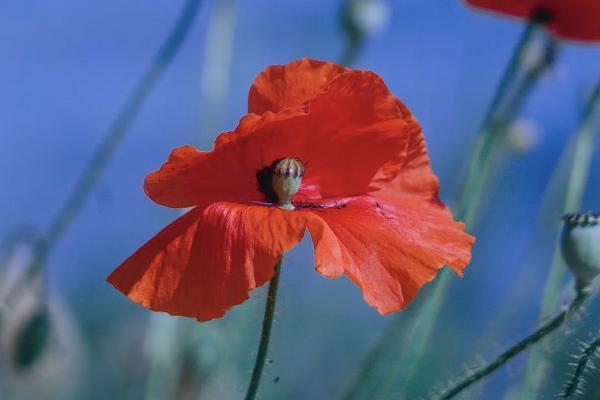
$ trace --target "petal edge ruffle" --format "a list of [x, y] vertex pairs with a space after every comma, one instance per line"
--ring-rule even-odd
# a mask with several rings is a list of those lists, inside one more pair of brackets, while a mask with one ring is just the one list
[[333, 78], [339, 74], [351, 70], [334, 63], [320, 61], [312, 59], [305, 58], [291, 62], [285, 65], [275, 65], [267, 68], [258, 74], [249, 92], [248, 103], [248, 113], [262, 114], [267, 111], [278, 112], [288, 108], [295, 108], [301, 106], [327, 87]]

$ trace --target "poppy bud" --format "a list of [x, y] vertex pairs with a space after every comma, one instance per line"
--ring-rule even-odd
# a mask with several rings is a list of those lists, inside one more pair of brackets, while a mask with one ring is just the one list
[[41, 304], [39, 308], [34, 310], [32, 314], [28, 316], [19, 329], [15, 339], [12, 357], [13, 366], [18, 370], [24, 370], [29, 368], [36, 363], [45, 351], [51, 329], [50, 324], [51, 324], [48, 310], [45, 304]]
[[359, 41], [364, 37], [379, 32], [387, 25], [390, 14], [387, 2], [380, 0], [347, 0], [342, 9], [342, 25], [350, 41]]
[[304, 167], [301, 161], [294, 158], [289, 157], [281, 160], [276, 163], [273, 169], [272, 186], [274, 191], [277, 196], [278, 206], [283, 209], [290, 210], [295, 209], [291, 202], [294, 195], [298, 192], [304, 172]]
[[563, 258], [580, 284], [585, 286], [591, 282], [600, 272], [600, 216], [587, 211], [586, 213], [578, 213], [568, 214], [563, 217], [564, 224], [561, 236], [561, 247]]
[[541, 134], [538, 126], [533, 121], [527, 120], [519, 120], [512, 122], [507, 132], [506, 142], [509, 149], [516, 153], [523, 154], [532, 151], [539, 143], [541, 138]]

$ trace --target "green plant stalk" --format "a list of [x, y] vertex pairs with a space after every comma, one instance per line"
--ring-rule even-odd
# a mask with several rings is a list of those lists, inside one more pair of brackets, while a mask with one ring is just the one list
[[579, 386], [583, 378], [583, 375], [591, 358], [600, 346], [600, 337], [598, 337], [589, 344], [586, 347], [581, 353], [573, 375], [565, 385], [563, 391], [559, 394], [558, 398], [564, 400], [568, 400], [572, 398], [572, 396], [576, 394]]
[[572, 136], [564, 149], [548, 183], [543, 192], [540, 210], [536, 218], [536, 225], [530, 239], [524, 258], [521, 262], [521, 274], [517, 277], [516, 284], [510, 287], [509, 293], [505, 296], [508, 300], [503, 303], [500, 309], [496, 311], [494, 316], [477, 340], [478, 344], [474, 346], [473, 353], [481, 353], [500, 332], [506, 331], [506, 323], [518, 313], [519, 306], [529, 298], [530, 290], [531, 271], [527, 271], [527, 267], [539, 257], [535, 256], [539, 251], [539, 245], [535, 245], [547, 231], [548, 224], [554, 224], [563, 207], [563, 201], [556, 201], [564, 192], [563, 181], [567, 182], [567, 177], [570, 167], [570, 156], [573, 152], [576, 137]]
[[483, 367], [478, 369], [456, 385], [446, 391], [436, 399], [443, 400], [450, 400], [475, 383], [479, 382], [519, 354], [540, 341], [548, 335], [555, 331], [567, 321], [585, 304], [591, 293], [591, 288], [578, 285], [576, 287], [576, 295], [569, 307], [547, 322], [543, 324], [534, 332], [522, 340], [505, 351], [490, 363]]
[[270, 341], [271, 331], [276, 303], [277, 291], [279, 282], [282, 260], [281, 258], [275, 267], [275, 273], [270, 282], [267, 297], [260, 341], [255, 364], [245, 399], [248, 400], [253, 400], [256, 395], [262, 375]]
[[[596, 133], [600, 128], [598, 127], [600, 116], [600, 80], [593, 91], [582, 113], [582, 121], [576, 136], [575, 145], [562, 213], [575, 211], [580, 207], [591, 164], [593, 152], [593, 145]], [[555, 248], [549, 274], [545, 285], [540, 314], [540, 320], [556, 308], [559, 296], [561, 284], [566, 272], [559, 250]], [[522, 394], [526, 398], [536, 398], [542, 383], [542, 376], [538, 371], [542, 371], [547, 364], [542, 348], [531, 352], [528, 360]]]
[[173, 398], [177, 390], [176, 385], [182, 366], [180, 361], [182, 344], [188, 339], [182, 333], [182, 321], [176, 318], [159, 313], [151, 315], [146, 331], [144, 343], [144, 348], [146, 355], [146, 362], [148, 366], [148, 376], [145, 387], [145, 400], [158, 400], [162, 399]]
[[[512, 87], [517, 79], [525, 56], [541, 25], [535, 21], [531, 21], [526, 27], [510, 60], [484, 118], [481, 131], [471, 158], [466, 181], [462, 189], [456, 214], [457, 219], [464, 221], [469, 228], [474, 224], [477, 210], [484, 186], [495, 160], [498, 140], [502, 139], [501, 133], [519, 110], [534, 84], [553, 57], [545, 57], [543, 61], [526, 72], [515, 88]], [[401, 356], [401, 362], [396, 361], [397, 367], [388, 372], [386, 382], [377, 384], [377, 389], [373, 389], [366, 381], [373, 380], [375, 374], [365, 371], [364, 375], [355, 380], [346, 393], [345, 399], [357, 399], [373, 395], [372, 391], [376, 391], [384, 398], [394, 391], [397, 379], [403, 379], [400, 397], [405, 396], [412, 382], [420, 363], [453, 276], [449, 271], [443, 270], [433, 283], [427, 302], [421, 303], [413, 309], [412, 318], [408, 325], [407, 343], [403, 343], [404, 352]], [[384, 333], [383, 338], [367, 358], [365, 369], [370, 369], [379, 357], [390, 350], [385, 350], [390, 340], [388, 333], [395, 331], [395, 320], [391, 322], [391, 327]], [[554, 51], [554, 42], [549, 42], [547, 47]]]
[[228, 105], [227, 98], [229, 92], [231, 69], [234, 51], [237, 11], [236, 0], [220, 0], [212, 3], [210, 8], [205, 35], [204, 48], [202, 59], [203, 61], [200, 77], [199, 121], [198, 132], [202, 132], [197, 141], [202, 142], [206, 139], [210, 139], [220, 132], [224, 131], [223, 122], [225, 111]]
[[523, 60], [536, 33], [540, 26], [537, 22], [531, 20], [526, 27], [508, 64], [484, 117], [479, 135], [471, 158], [466, 180], [459, 197], [459, 202], [456, 212], [457, 218], [465, 221], [467, 226], [474, 222], [476, 210], [486, 177], [489, 172], [490, 159], [492, 154], [497, 136], [497, 125], [502, 122], [510, 122], [500, 116], [502, 104], [506, 102], [510, 89], [518, 74]]
[[26, 270], [30, 276], [37, 275], [43, 268], [48, 254], [80, 212], [115, 152], [122, 141], [152, 90], [178, 51], [189, 32], [198, 10], [201, 0], [188, 0], [182, 10], [174, 27], [166, 39], [134, 88], [127, 98], [123, 106], [109, 127], [102, 141], [94, 151], [93, 155], [66, 201], [51, 222], [46, 232], [37, 242], [35, 246], [33, 260]]
[[[221, 127], [222, 111], [226, 108], [236, 23], [236, 5], [235, 0], [221, 0], [212, 3], [207, 20], [204, 42], [203, 64], [200, 72], [199, 109], [199, 115], [197, 131], [205, 135], [212, 135], [217, 133]], [[149, 342], [147, 354], [147, 360], [150, 366], [146, 386], [146, 400], [174, 398], [178, 390], [177, 385], [187, 381], [181, 377], [184, 373], [182, 366], [185, 362], [184, 355], [189, 357], [189, 352], [184, 354], [196, 335], [201, 335], [218, 328], [203, 325], [200, 333], [197, 323], [189, 324], [182, 320], [167, 318], [160, 314], [153, 314], [150, 318], [149, 325], [146, 331], [146, 338]], [[164, 358], [165, 345], [159, 341], [148, 340], [157, 332], [170, 330], [176, 330], [178, 334], [173, 337], [171, 358], [168, 363]], [[207, 136], [198, 136], [198, 145], [202, 145], [202, 140]], [[208, 376], [207, 371], [202, 371], [202, 379]], [[200, 378], [193, 375], [193, 379]]]

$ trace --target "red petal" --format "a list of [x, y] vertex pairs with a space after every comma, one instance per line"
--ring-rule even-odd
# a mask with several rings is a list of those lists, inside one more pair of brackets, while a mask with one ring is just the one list
[[314, 215], [322, 219], [322, 224], [310, 223], [309, 228], [315, 247], [315, 262], [317, 270], [327, 277], [337, 277], [345, 272], [362, 290], [365, 300], [384, 315], [401, 309], [410, 303], [422, 285], [432, 280], [443, 265], [448, 264], [460, 275], [470, 260], [470, 249], [475, 239], [463, 231], [464, 225], [454, 221], [446, 208], [421, 202], [418, 208], [415, 203], [408, 206], [369, 196], [361, 196], [350, 200], [344, 209], [329, 208], [312, 211]]
[[174, 207], [192, 206], [208, 199], [247, 202], [264, 200], [257, 189], [256, 172], [280, 158], [295, 157], [305, 162], [305, 177], [297, 199], [339, 197], [364, 193], [376, 190], [392, 179], [415, 155], [427, 159], [420, 127], [406, 107], [391, 95], [384, 83], [377, 75], [364, 71], [352, 71], [337, 75], [326, 89], [314, 98], [304, 110], [288, 110], [278, 113], [266, 112], [260, 116], [252, 115], [243, 118], [235, 131], [222, 135], [217, 139], [214, 151], [209, 153], [198, 152], [189, 147], [180, 148], [160, 170], [148, 176], [145, 183], [146, 194], [159, 203]]
[[584, 41], [600, 41], [600, 1], [596, 0], [474, 0], [465, 0], [475, 7], [521, 18], [528, 18], [538, 10], [544, 10], [550, 13], [551, 19], [547, 24], [549, 28], [559, 36], [568, 39]]
[[108, 281], [134, 301], [151, 310], [197, 318], [200, 322], [220, 317], [230, 308], [245, 301], [250, 291], [271, 279], [274, 273], [274, 267], [284, 252], [288, 251], [302, 239], [306, 226], [306, 214], [280, 210], [275, 207], [247, 206], [231, 203], [215, 203], [205, 208], [197, 207], [175, 221], [160, 232], [123, 263], [109, 276]]
[[327, 87], [333, 78], [340, 73], [349, 71], [349, 69], [333, 63], [319, 61], [305, 58], [285, 65], [277, 65], [268, 67], [257, 76], [249, 92], [248, 109], [249, 113], [261, 114], [267, 111], [278, 112], [288, 108], [293, 108], [301, 106]]

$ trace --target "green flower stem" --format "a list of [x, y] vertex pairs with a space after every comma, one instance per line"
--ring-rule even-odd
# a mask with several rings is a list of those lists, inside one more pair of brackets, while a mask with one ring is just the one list
[[[596, 85], [583, 111], [581, 125], [575, 137], [575, 147], [572, 157], [572, 162], [562, 212], [565, 213], [577, 210], [580, 206], [588, 177], [592, 159], [595, 135], [599, 129], [600, 117], [600, 80]], [[561, 284], [565, 274], [565, 267], [557, 247], [553, 255], [553, 259], [544, 290], [540, 314], [540, 319], [549, 314], [556, 306], [558, 300]], [[543, 350], [539, 349], [531, 352], [528, 361], [522, 395], [526, 398], [536, 398], [542, 383], [540, 371], [543, 365], [547, 363], [544, 359]]]
[[253, 400], [255, 397], [258, 389], [264, 366], [270, 341], [271, 331], [276, 303], [277, 290], [279, 282], [282, 260], [281, 258], [275, 267], [275, 273], [270, 282], [268, 292], [259, 346], [254, 368], [245, 399], [248, 400]]
[[597, 337], [583, 350], [579, 357], [579, 359], [572, 377], [567, 383], [558, 398], [564, 400], [569, 400], [576, 394], [579, 386], [583, 378], [583, 374], [589, 363], [591, 358], [600, 346], [600, 337]]
[[180, 48], [182, 43], [187, 36], [197, 13], [201, 0], [188, 0], [183, 9], [173, 29], [128, 97], [123, 106], [109, 127], [103, 140], [95, 150], [90, 160], [66, 201], [51, 222], [47, 231], [36, 243], [33, 260], [28, 267], [27, 272], [30, 276], [35, 276], [42, 270], [48, 254], [80, 212], [93, 190], [113, 155], [135, 119], [152, 90]]
[[[433, 283], [426, 302], [415, 304], [410, 314], [412, 318], [407, 323], [399, 318], [392, 322], [380, 341], [368, 356], [361, 374], [351, 385], [345, 395], [345, 399], [360, 399], [379, 393], [379, 397], [390, 396], [401, 377], [401, 396], [406, 395], [412, 384], [439, 313], [452, 278], [452, 274], [444, 270]], [[498, 140], [502, 139], [502, 132], [514, 117], [536, 81], [552, 60], [554, 52], [554, 42], [550, 41], [546, 47], [546, 56], [534, 66], [522, 72], [525, 58], [541, 26], [537, 21], [531, 21], [525, 29], [503, 75], [484, 118], [480, 132], [469, 166], [466, 180], [461, 191], [456, 215], [458, 219], [463, 220], [471, 230], [475, 220], [476, 212], [485, 184], [496, 156]], [[376, 365], [381, 358], [389, 356], [389, 346], [398, 347], [398, 332], [407, 332], [398, 356], [394, 367], [383, 372], [387, 378], [384, 383], [375, 382], [379, 376]], [[401, 330], [396, 325], [404, 325]]]
[[[205, 341], [207, 335], [219, 328], [203, 325], [199, 330], [196, 323], [190, 323], [182, 319], [164, 318], [164, 315], [154, 313], [151, 317], [146, 334], [148, 342], [147, 361], [150, 365], [146, 387], [146, 400], [175, 398], [178, 390], [184, 390], [177, 385], [183, 385], [190, 380], [199, 380], [208, 379], [210, 375], [215, 373], [216, 369], [207, 367], [206, 354], [197, 350], [195, 344], [198, 337]], [[212, 2], [206, 20], [206, 27], [203, 47], [204, 53], [202, 58], [203, 62], [200, 72], [200, 88], [197, 102], [198, 118], [196, 131], [202, 133], [197, 138], [198, 145], [202, 148], [204, 139], [222, 130], [223, 111], [227, 108], [227, 95], [229, 87], [237, 13], [236, 0], [221, 0]], [[199, 352], [197, 361], [202, 373], [197, 376], [185, 376], [194, 371], [181, 368], [185, 361], [195, 351]], [[157, 333], [175, 331], [176, 335], [169, 339], [159, 340], [151, 340]], [[170, 356], [165, 355], [165, 342], [172, 347]], [[197, 395], [202, 398], [202, 387]], [[220, 366], [227, 364], [221, 361]], [[226, 337], [221, 334], [220, 339]]]
[[[457, 216], [458, 220], [462, 219], [472, 230], [475, 223], [482, 193], [502, 143], [497, 143], [504, 139], [503, 132], [519, 111], [535, 83], [546, 69], [554, 60], [556, 42], [552, 38], [548, 38], [546, 45], [546, 54], [539, 63], [527, 71], [515, 89], [512, 99], [506, 103], [506, 108], [500, 110], [496, 117], [490, 120], [488, 130], [484, 129], [470, 167], [467, 182], [461, 194]], [[395, 376], [404, 376], [404, 382], [400, 391], [403, 395], [413, 390], [414, 380], [433, 330], [435, 322], [440, 311], [452, 278], [452, 273], [448, 271], [443, 271], [438, 279], [440, 281], [425, 306], [425, 310], [417, 318], [417, 324], [410, 338], [412, 343], [408, 343], [407, 352], [401, 364], [408, 366], [408, 373]]]
[[339, 58], [339, 64], [346, 66], [352, 66], [355, 62], [360, 52], [361, 47], [361, 43], [355, 42], [351, 42], [346, 45], [342, 54]]
[[500, 126], [511, 121], [507, 114], [512, 114], [520, 108], [521, 102], [532, 82], [538, 75], [537, 70], [523, 83], [513, 98], [513, 103], [519, 103], [507, 108], [509, 112], [503, 112], [502, 105], [506, 103], [512, 84], [516, 81], [525, 57], [535, 36], [536, 31], [541, 27], [536, 21], [531, 21], [526, 27], [511, 58], [503, 75], [492, 100], [486, 112], [473, 154], [472, 154], [466, 180], [460, 194], [458, 206], [456, 212], [457, 218], [465, 221], [468, 227], [475, 219], [475, 215], [487, 175], [490, 171], [490, 162], [495, 146]]
[[442, 394], [438, 399], [441, 400], [448, 400], [453, 398], [472, 385], [478, 382], [495, 371], [516, 356], [541, 340], [560, 327], [574, 315], [586, 302], [590, 295], [591, 289], [578, 284], [576, 287], [576, 295], [569, 307], [547, 322], [543, 324], [534, 332], [504, 352], [489, 364], [476, 370], [463, 380]]

